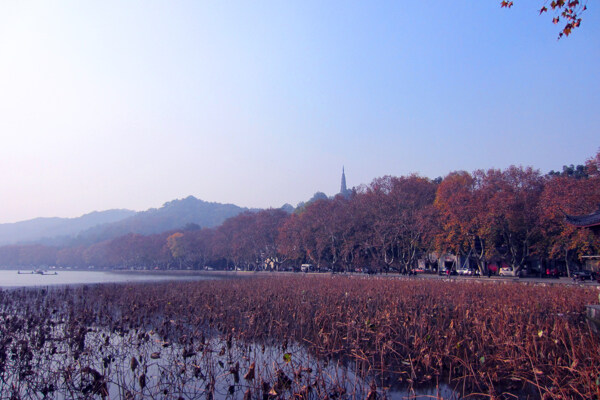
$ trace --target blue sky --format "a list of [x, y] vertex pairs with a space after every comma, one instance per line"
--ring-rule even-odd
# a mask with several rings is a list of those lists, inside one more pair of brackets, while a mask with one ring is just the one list
[[382, 175], [402, 175], [414, 172], [433, 178], [455, 171], [529, 164], [545, 173], [566, 164], [579, 164], [600, 149], [600, 6], [590, 3], [581, 27], [568, 38], [557, 40], [559, 27], [551, 23], [551, 15], [537, 16], [542, 2], [518, 1], [511, 10], [501, 9], [497, 0], [448, 2], [262, 1], [253, 2], [205, 1], [2, 2], [0, 10], [0, 224], [43, 216], [75, 217], [94, 210], [121, 208], [143, 210], [189, 194], [208, 201], [227, 202], [249, 207], [276, 207], [305, 200], [318, 190], [331, 195], [339, 190], [341, 168], [345, 166], [349, 186], [358, 186]]

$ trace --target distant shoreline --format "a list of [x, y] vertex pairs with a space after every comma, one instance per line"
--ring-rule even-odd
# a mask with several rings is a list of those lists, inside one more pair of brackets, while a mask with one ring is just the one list
[[[329, 272], [321, 273], [313, 272], [307, 273], [284, 271], [235, 271], [213, 270], [146, 270], [112, 269], [97, 269], [75, 268], [71, 269], [61, 268], [48, 269], [49, 273], [55, 271], [59, 274], [62, 272], [90, 272], [121, 275], [133, 275], [186, 277], [202, 276], [211, 278], [226, 279], [238, 279], [256, 277], [279, 276], [342, 276], [362, 278], [413, 279], [422, 280], [439, 279], [453, 281], [492, 282], [503, 283], [515, 283], [529, 285], [573, 285], [589, 287], [596, 286], [600, 288], [600, 284], [592, 281], [583, 283], [579, 282], [575, 282], [570, 278], [563, 278], [555, 280], [538, 278], [525, 278], [503, 277], [494, 276], [490, 278], [484, 277], [479, 278], [455, 276], [449, 277], [427, 274], [422, 274], [412, 277], [408, 277], [395, 273], [370, 275], [366, 275], [358, 273], [333, 273]], [[34, 271], [37, 269], [32, 267], [0, 267], [0, 271], [18, 271], [25, 272]]]
[[101, 272], [129, 275], [146, 275], [169, 276], [201, 276], [225, 278], [243, 277], [247, 277], [254, 274], [254, 272], [240, 271], [224, 271], [216, 270], [212, 271], [200, 270], [98, 270]]

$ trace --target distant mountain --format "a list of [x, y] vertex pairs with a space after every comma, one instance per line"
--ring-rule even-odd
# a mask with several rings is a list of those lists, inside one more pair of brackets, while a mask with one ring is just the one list
[[96, 226], [112, 223], [119, 221], [136, 214], [135, 211], [120, 209], [99, 212], [95, 211], [76, 218], [38, 218], [21, 222], [0, 224], [0, 245], [5, 245], [21, 243], [34, 243], [59, 244], [76, 236], [81, 232]]
[[207, 202], [189, 195], [189, 197], [168, 202], [158, 209], [150, 209], [113, 223], [97, 226], [80, 233], [76, 241], [81, 244], [88, 244], [110, 239], [131, 233], [136, 233], [146, 235], [182, 228], [190, 224], [196, 224], [203, 228], [215, 227], [221, 224], [227, 219], [250, 209], [230, 204], [224, 204], [212, 202]]

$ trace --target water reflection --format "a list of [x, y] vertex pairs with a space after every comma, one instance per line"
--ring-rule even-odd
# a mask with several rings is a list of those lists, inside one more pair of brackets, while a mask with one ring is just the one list
[[435, 388], [411, 390], [378, 386], [374, 377], [361, 377], [350, 367], [342, 363], [316, 359], [304, 347], [297, 344], [270, 345], [243, 342], [219, 335], [208, 339], [203, 336], [195, 340], [187, 336], [172, 340], [166, 338], [151, 330], [135, 329], [127, 330], [117, 327], [113, 330], [97, 327], [86, 328], [70, 326], [58, 318], [46, 329], [40, 344], [40, 337], [26, 333], [17, 336], [13, 349], [22, 357], [9, 357], [3, 367], [0, 392], [20, 397], [38, 392], [45, 397], [65, 399], [83, 395], [89, 398], [164, 398], [247, 399], [385, 399], [459, 399], [458, 395], [445, 385]]
[[[397, 380], [380, 378], [352, 363], [337, 359], [316, 357], [305, 345], [289, 342], [251, 342], [236, 340], [232, 333], [218, 333], [204, 320], [181, 321], [159, 307], [151, 311], [147, 308], [124, 315], [122, 307], [112, 296], [116, 289], [136, 290], [144, 287], [112, 285], [90, 297], [92, 287], [11, 290], [5, 292], [0, 307], [0, 343], [0, 399], [9, 398], [101, 398], [268, 399], [459, 399], [459, 395], [444, 385], [413, 390], [388, 383]], [[9, 271], [13, 277], [43, 280], [62, 276], [64, 280], [58, 284], [78, 284], [138, 280], [201, 279], [207, 277], [112, 274], [82, 271], [64, 271], [55, 276], [20, 275], [13, 271]]]

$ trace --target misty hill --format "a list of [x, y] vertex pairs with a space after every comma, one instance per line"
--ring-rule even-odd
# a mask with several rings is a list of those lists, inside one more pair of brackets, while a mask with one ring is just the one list
[[96, 226], [116, 222], [122, 220], [135, 214], [135, 211], [120, 209], [99, 212], [95, 211], [76, 218], [39, 218], [13, 223], [0, 224], [0, 245], [6, 245], [20, 243], [27, 243], [42, 242], [48, 244], [52, 244], [65, 241], [76, 236], [81, 232]]
[[160, 233], [171, 230], [178, 229], [190, 224], [196, 224], [204, 228], [219, 226], [227, 219], [250, 209], [230, 204], [224, 204], [212, 202], [206, 202], [189, 195], [189, 197], [168, 202], [158, 209], [150, 209], [113, 223], [97, 226], [82, 232], [77, 239], [78, 244], [88, 244], [113, 238], [132, 233], [136, 233], [146, 235]]

